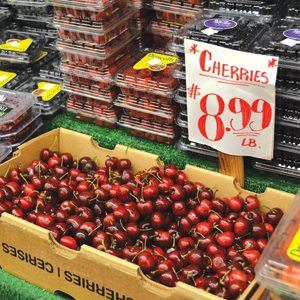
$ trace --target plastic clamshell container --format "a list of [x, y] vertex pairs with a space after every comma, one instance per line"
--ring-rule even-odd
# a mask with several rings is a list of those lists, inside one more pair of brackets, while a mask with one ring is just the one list
[[276, 125], [275, 132], [275, 144], [278, 149], [280, 149], [284, 148], [289, 149], [291, 153], [292, 152], [300, 153], [300, 132], [299, 128], [288, 126], [283, 123], [280, 123]]
[[160, 103], [171, 104], [173, 101], [173, 95], [167, 96], [165, 96], [153, 94], [149, 91], [150, 92], [146, 92], [138, 90], [137, 90], [134, 88], [129, 88], [125, 86], [127, 85], [121, 86], [119, 84], [122, 94], [123, 94], [136, 97], [142, 97], [147, 99], [148, 100]]
[[35, 105], [40, 107], [44, 109], [50, 108], [66, 101], [68, 97], [67, 93], [63, 90], [63, 86], [61, 82], [57, 80], [40, 77], [31, 77], [18, 88], [19, 91], [29, 93], [35, 95]]
[[9, 8], [5, 7], [0, 7], [0, 24], [3, 25], [4, 25], [4, 22], [11, 16], [11, 12]]
[[176, 123], [179, 127], [184, 128], [188, 128], [188, 119], [187, 112], [185, 111], [181, 111], [179, 114], [178, 118], [176, 119]]
[[63, 80], [63, 74], [60, 69], [60, 57], [49, 62], [40, 68], [38, 76], [48, 79], [53, 79], [58, 80], [62, 82]]
[[126, 115], [142, 118], [148, 120], [152, 120], [166, 124], [173, 124], [175, 120], [178, 110], [176, 106], [171, 104], [164, 104], [151, 101], [145, 98], [141, 98], [119, 94], [117, 99], [114, 103], [115, 106], [122, 108]]
[[29, 63], [33, 61], [36, 57], [36, 56], [39, 51], [44, 45], [46, 41], [44, 36], [38, 34], [22, 32], [20, 31], [6, 30], [0, 34], [0, 61], [7, 61], [13, 63]]
[[171, 42], [174, 33], [181, 28], [181, 25], [171, 23], [152, 20], [149, 25], [148, 29], [152, 36], [153, 41], [155, 45], [155, 47], [160, 48], [167, 48], [169, 43]]
[[269, 161], [263, 160], [256, 160], [253, 165], [254, 168], [261, 171], [294, 178], [300, 179], [300, 151], [291, 151], [291, 147], [276, 146], [274, 150], [274, 156], [273, 160]]
[[120, 68], [124, 66], [124, 65], [131, 57], [130, 53], [125, 53], [112, 65], [104, 68], [98, 69], [85, 67], [67, 62], [63, 62], [60, 67], [60, 69], [64, 74], [65, 78], [73, 83], [83, 84], [91, 86], [95, 86], [99, 88], [108, 88], [114, 84], [113, 77]]
[[34, 96], [26, 93], [17, 92], [1, 89], [0, 92], [0, 105], [1, 109], [0, 120], [0, 132], [7, 131], [11, 131], [23, 121], [23, 119], [27, 117], [34, 103]]
[[20, 139], [24, 139], [28, 133], [24, 133], [26, 128], [30, 127], [30, 126], [34, 121], [38, 119], [41, 114], [41, 112], [40, 108], [34, 107], [33, 107], [30, 115], [15, 127], [11, 130], [6, 132], [0, 132], [0, 140], [7, 143], [11, 143], [13, 145], [12, 146], [17, 143]]
[[277, 16], [283, 2], [279, 0], [209, 0], [208, 8], [213, 10], [228, 11], [236, 13], [243, 14], [248, 16], [264, 18], [265, 21], [270, 21]]
[[294, 203], [287, 213], [283, 217], [275, 232], [272, 236], [266, 249], [263, 253], [255, 269], [258, 282], [271, 290], [275, 294], [283, 298], [280, 299], [299, 299], [300, 295], [300, 257], [299, 253], [300, 235], [300, 205], [300, 192], [297, 193]]
[[164, 143], [169, 144], [174, 144], [176, 141], [176, 137], [177, 135], [174, 126], [153, 121], [141, 119], [142, 118], [133, 117], [126, 115], [122, 115], [119, 121], [118, 120], [118, 125], [127, 129], [130, 134], [137, 136], [144, 137], [150, 140]]
[[82, 85], [83, 84], [74, 83], [70, 81], [65, 81], [64, 84], [64, 91], [68, 92], [69, 94], [73, 94], [78, 95], [96, 100], [103, 102], [107, 102], [109, 103], [113, 102], [116, 98], [117, 96], [117, 92], [115, 88], [102, 89], [102, 88], [94, 86]]
[[59, 37], [66, 41], [85, 42], [99, 44], [105, 44], [118, 37], [124, 32], [128, 30], [130, 26], [130, 18], [134, 17], [138, 10], [132, 8], [128, 8], [121, 16], [117, 16], [108, 21], [102, 22], [96, 22], [77, 19], [65, 17], [56, 17], [54, 20], [54, 26], [57, 28]]
[[117, 39], [112, 41], [105, 45], [99, 45], [83, 43], [68, 43], [58, 39], [57, 48], [61, 53], [63, 60], [72, 62], [75, 64], [83, 66], [89, 66], [93, 68], [103, 68], [108, 67], [114, 64], [120, 57], [120, 55], [124, 55], [128, 50], [132, 50], [132, 45], [135, 39], [139, 36], [139, 32], [134, 32], [126, 31]]
[[27, 79], [30, 74], [30, 71], [19, 71], [5, 70], [1, 70], [0, 68], [0, 88], [4, 88], [9, 90], [13, 90], [14, 89]]
[[[22, 29], [23, 30], [30, 33], [35, 33], [44, 35], [47, 40], [50, 41], [56, 40], [58, 36], [55, 28], [50, 28], [36, 27], [23, 24]], [[36, 22], [33, 24], [37, 24]], [[39, 26], [38, 24], [37, 26]]]
[[49, 62], [58, 58], [59, 57], [59, 53], [56, 51], [51, 50], [53, 49], [43, 48], [38, 53], [35, 59], [29, 66], [31, 68], [35, 71], [39, 71], [43, 66]]
[[12, 143], [12, 148], [14, 148], [18, 147], [25, 142], [37, 135], [39, 131], [43, 125], [43, 122], [41, 118], [38, 118], [34, 121], [20, 132], [19, 133], [19, 138], [15, 140], [13, 144]]
[[297, 123], [299, 124], [299, 128], [300, 128], [300, 99], [299, 94], [297, 95], [293, 95], [283, 94], [277, 93], [276, 98], [276, 113], [277, 117], [281, 119], [285, 119], [292, 122]]
[[158, 0], [154, 0], [152, 4], [153, 10], [155, 11], [157, 19], [160, 21], [164, 21], [171, 22], [183, 25], [189, 22], [193, 19], [195, 15], [200, 13], [203, 11], [203, 7], [204, 1], [200, 4], [193, 4], [181, 1]]
[[57, 16], [70, 17], [95, 21], [106, 20], [110, 20], [110, 18], [116, 16], [120, 16], [128, 4], [128, 0], [113, 0], [105, 1], [97, 0], [87, 1], [59, 0], [50, 0], [54, 8], [55, 14]]
[[279, 20], [255, 43], [255, 52], [259, 54], [268, 55], [272, 55], [279, 56], [279, 66], [286, 69], [290, 68], [300, 70], [300, 26], [299, 22], [292, 20]]
[[18, 16], [30, 16], [37, 19], [42, 17], [48, 18], [53, 15], [53, 7], [49, 5], [46, 3], [31, 4], [30, 2], [24, 1], [13, 1], [9, 0], [9, 4], [13, 6], [16, 10]]
[[[216, 45], [242, 51], [248, 51], [252, 49], [254, 43], [263, 33], [267, 31], [268, 27], [263, 21], [259, 22], [248, 17], [241, 16], [237, 14], [221, 13], [217, 13], [214, 11], [207, 11], [204, 13], [199, 15], [191, 22], [178, 31], [174, 36], [172, 44], [170, 46], [171, 50], [181, 53], [180, 57], [184, 60], [184, 38]], [[218, 31], [213, 34], [209, 34], [211, 29]]]
[[[100, 101], [102, 100], [92, 98], [87, 96], [80, 95], [76, 93], [69, 93], [69, 102], [72, 101], [83, 103], [90, 105], [94, 107], [102, 107], [103, 105], [105, 106], [109, 106], [113, 103], [110, 101], [111, 102], [104, 101]], [[104, 96], [103, 98], [105, 98]]]
[[100, 106], [92, 106], [84, 103], [80, 103], [72, 101], [68, 101], [67, 106], [67, 111], [71, 112], [71, 113], [75, 114], [76, 118], [80, 119], [82, 121], [88, 122], [92, 122], [102, 126], [113, 128], [117, 126], [118, 116], [118, 111], [114, 108], [113, 107], [104, 105]]
[[198, 154], [211, 157], [217, 158], [219, 156], [218, 155], [217, 151], [212, 148], [208, 146], [199, 144], [194, 142], [189, 141], [188, 137], [182, 136], [178, 142], [176, 144], [177, 148], [178, 148], [181, 150]]
[[178, 59], [172, 52], [146, 49], [139, 53], [124, 66], [116, 76], [116, 83], [119, 87], [127, 89], [128, 88], [143, 92], [150, 93], [156, 95], [160, 95], [164, 97], [172, 97], [178, 85], [178, 81], [172, 77], [172, 72], [176, 66]]
[[[101, 293], [102, 297], [132, 299], [140, 299], [142, 294], [144, 300], [193, 300], [197, 299], [206, 300], [221, 300], [207, 292], [179, 281], [175, 288], [169, 288], [148, 279], [137, 265], [126, 261], [86, 245], [81, 246], [79, 251], [72, 250], [58, 244], [48, 230], [4, 212], [0, 218], [1, 243], [8, 245], [8, 249], [19, 249], [43, 263], [47, 263], [47, 269], [54, 272], [49, 272], [36, 266], [31, 265], [8, 252], [0, 251], [1, 265], [4, 271], [12, 274], [53, 293], [59, 290], [75, 299], [99, 299]], [[0, 173], [4, 174], [8, 167], [14, 168], [19, 166], [22, 161], [22, 166], [28, 166], [33, 160], [38, 159], [40, 151], [44, 148], [49, 148], [53, 145], [53, 151], [68, 152], [72, 153], [73, 157], [80, 157], [84, 156], [95, 157], [102, 162], [109, 156], [131, 159], [132, 163], [132, 169], [134, 173], [140, 170], [146, 170], [153, 166], [165, 165], [158, 156], [126, 146], [118, 145], [112, 150], [101, 147], [89, 136], [65, 129], [59, 128], [46, 133], [23, 145], [19, 149], [18, 153], [9, 161], [0, 166]], [[184, 170], [190, 180], [197, 182], [201, 182], [205, 185], [218, 190], [218, 198], [229, 198], [233, 195], [239, 195], [243, 198], [256, 193], [242, 189], [232, 177], [193, 166], [187, 165]], [[286, 212], [294, 201], [293, 195], [269, 188], [264, 193], [257, 196], [263, 207], [263, 212], [267, 211], [264, 207], [278, 207]], [[258, 292], [255, 280], [251, 284], [239, 298], [239, 300], [249, 299], [254, 300]], [[53, 276], [58, 269], [61, 275], [69, 271], [72, 283], [66, 280], [65, 276]], [[73, 279], [89, 283], [90, 289], [73, 283]]]
[[300, 4], [298, 0], [293, 0], [289, 2], [288, 7], [287, 18], [295, 19], [299, 21], [300, 17]]
[[0, 142], [0, 161], [1, 163], [7, 159], [10, 155], [12, 152], [12, 148], [11, 144], [7, 143], [4, 143]]

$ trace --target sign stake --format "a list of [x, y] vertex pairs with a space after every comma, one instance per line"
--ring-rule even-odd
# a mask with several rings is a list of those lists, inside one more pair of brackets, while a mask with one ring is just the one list
[[244, 187], [244, 161], [243, 156], [237, 156], [226, 154], [222, 152], [218, 152], [219, 162], [219, 172], [223, 174], [235, 177], [237, 181], [240, 185], [242, 187]]

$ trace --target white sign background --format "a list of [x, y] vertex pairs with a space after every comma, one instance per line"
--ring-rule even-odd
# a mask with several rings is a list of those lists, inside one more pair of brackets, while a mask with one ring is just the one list
[[[272, 159], [274, 147], [275, 91], [275, 84], [277, 75], [278, 63], [277, 57], [254, 54], [229, 49], [201, 42], [185, 39], [184, 43], [185, 49], [186, 80], [187, 92], [188, 127], [189, 137], [191, 141], [207, 145], [227, 154], [243, 156], [250, 156], [265, 159]], [[255, 80], [242, 76], [236, 75], [229, 77], [231, 65], [238, 69], [251, 70], [257, 75]], [[213, 69], [213, 62], [218, 66], [225, 64], [225, 73], [218, 75], [218, 69]], [[207, 51], [205, 58], [205, 68], [200, 66], [200, 54], [203, 58], [203, 51]], [[247, 115], [250, 119], [240, 112], [242, 108], [241, 104], [247, 111]], [[262, 126], [263, 119], [268, 118], [267, 126]], [[204, 95], [215, 94], [208, 96], [207, 100], [203, 100]], [[265, 114], [261, 113], [264, 105]], [[240, 103], [242, 98], [246, 103]], [[202, 135], [204, 129], [206, 137]], [[217, 132], [217, 126], [219, 130], [219, 136]], [[221, 98], [219, 103], [217, 97]], [[205, 118], [205, 114], [210, 115]], [[240, 98], [231, 101], [234, 98]]]

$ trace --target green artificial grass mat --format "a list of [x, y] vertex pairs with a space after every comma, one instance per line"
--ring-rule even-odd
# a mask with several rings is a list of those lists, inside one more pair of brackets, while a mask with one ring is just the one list
[[[44, 130], [47, 131], [57, 128], [62, 127], [86, 134], [91, 135], [98, 144], [103, 147], [113, 149], [117, 143], [143, 150], [158, 155], [166, 163], [173, 163], [182, 169], [187, 164], [193, 165], [215, 171], [219, 170], [217, 160], [198, 155], [186, 153], [170, 145], [166, 145], [130, 135], [124, 129], [115, 129], [103, 128], [93, 124], [82, 122], [67, 112], [63, 112], [50, 119], [45, 120]], [[57, 299], [61, 299], [60, 297], [53, 295], [7, 273], [0, 269], [0, 300], [33, 300], [44, 299], [48, 300]], [[298, 181], [286, 178], [273, 176], [269, 174], [262, 174], [246, 165], [245, 168], [245, 188], [258, 193], [262, 193], [268, 187], [273, 188], [296, 194], [300, 186]]]

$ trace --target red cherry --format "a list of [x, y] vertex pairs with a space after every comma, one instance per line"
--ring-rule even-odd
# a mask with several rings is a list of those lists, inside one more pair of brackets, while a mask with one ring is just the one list
[[261, 252], [264, 250], [268, 242], [269, 241], [265, 238], [261, 238], [256, 240], [258, 250]]
[[250, 195], [245, 198], [245, 203], [246, 203], [244, 207], [245, 210], [248, 211], [252, 210], [259, 209], [260, 203], [257, 197], [252, 195]]
[[56, 166], [60, 166], [61, 164], [61, 159], [58, 157], [53, 156], [49, 158], [47, 163], [49, 167], [54, 168]]
[[174, 203], [173, 201], [172, 207], [172, 211], [175, 216], [182, 216], [186, 215], [187, 211], [187, 209], [184, 201], [175, 201]]
[[171, 186], [169, 190], [169, 194], [170, 198], [174, 201], [180, 201], [184, 199], [185, 193], [183, 188], [179, 185], [174, 185], [172, 186]]
[[76, 241], [73, 237], [69, 236], [63, 236], [59, 241], [61, 245], [62, 245], [68, 248], [75, 250], [77, 250], [78, 246]]
[[152, 200], [148, 200], [143, 202], [141, 201], [137, 203], [137, 209], [142, 216], [146, 216], [151, 215], [154, 210], [155, 206], [154, 202]]
[[250, 265], [255, 266], [260, 257], [260, 254], [258, 250], [246, 250], [242, 252], [244, 253], [243, 254], [246, 258]]
[[238, 212], [242, 210], [243, 206], [243, 200], [238, 196], [234, 196], [232, 197], [227, 201], [227, 205], [231, 211]]
[[13, 196], [19, 196], [20, 192], [21, 192], [21, 188], [19, 184], [16, 182], [13, 181], [9, 182], [4, 186], [10, 188], [12, 192]]
[[138, 256], [137, 260], [138, 264], [143, 271], [145, 272], [149, 272], [153, 270], [155, 266], [155, 260], [153, 256], [148, 252], [145, 251], [141, 253]]
[[161, 177], [165, 176], [170, 178], [174, 180], [178, 177], [178, 169], [175, 165], [171, 164], [167, 164], [160, 170], [159, 175], [160, 173]]
[[178, 246], [179, 250], [184, 251], [186, 251], [194, 248], [195, 246], [195, 241], [190, 237], [182, 237], [184, 238], [180, 238], [178, 242]]
[[283, 211], [279, 208], [272, 208], [266, 215], [266, 222], [274, 226], [276, 226], [278, 224], [281, 219], [283, 215]]
[[212, 231], [212, 225], [208, 222], [199, 222], [200, 223], [196, 224], [196, 227], [195, 228], [197, 232], [203, 236], [208, 236]]
[[50, 227], [54, 226], [55, 222], [55, 221], [54, 217], [50, 215], [40, 214], [39, 214], [36, 219], [36, 225], [37, 225], [44, 228], [48, 229]]
[[11, 214], [19, 218], [23, 218], [24, 216], [24, 211], [21, 209], [17, 207], [14, 207], [13, 209], [12, 207]]
[[247, 234], [249, 231], [249, 229], [250, 225], [248, 220], [242, 217], [239, 217], [234, 224], [234, 230], [235, 234], [239, 236], [243, 236]]
[[177, 278], [173, 270], [169, 270], [160, 274], [159, 278], [159, 282], [164, 285], [170, 287], [175, 287], [177, 279]]
[[266, 233], [266, 229], [265, 224], [256, 222], [252, 224], [252, 229], [251, 234], [255, 239], [256, 237], [256, 239], [265, 237], [267, 232]]
[[235, 237], [234, 233], [230, 231], [228, 231], [221, 233], [217, 234], [216, 238], [216, 242], [221, 246], [225, 248], [231, 247], [234, 241]]

